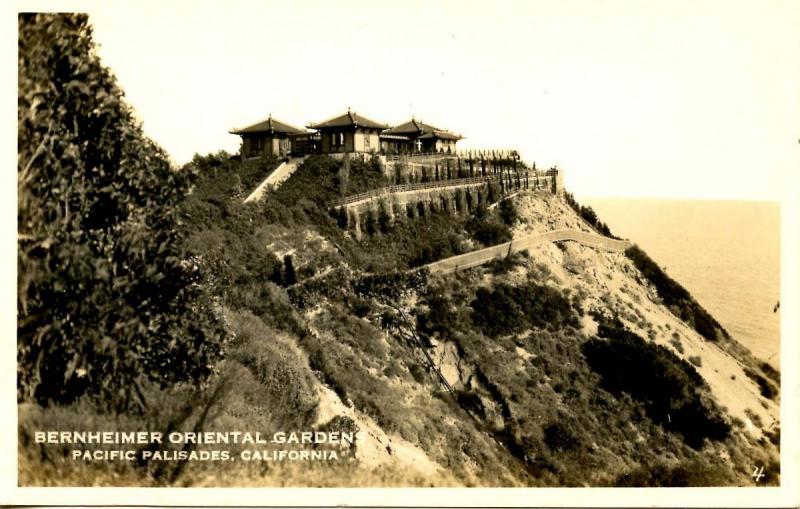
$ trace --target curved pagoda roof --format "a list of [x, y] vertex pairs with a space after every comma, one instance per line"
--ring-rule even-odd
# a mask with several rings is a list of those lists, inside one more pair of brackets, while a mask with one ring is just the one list
[[426, 133], [418, 137], [418, 139], [435, 139], [450, 140], [457, 141], [463, 139], [463, 137], [459, 135], [454, 134], [447, 131], [436, 130], [431, 132]]
[[385, 130], [388, 126], [384, 124], [377, 122], [349, 110], [346, 113], [316, 124], [312, 124], [308, 126], [311, 129], [317, 129], [347, 127], [361, 127]]
[[412, 117], [409, 121], [386, 130], [383, 134], [390, 135], [414, 135], [420, 139], [430, 139], [459, 140], [463, 138], [457, 135], [423, 122]]
[[443, 131], [443, 130], [420, 121], [412, 117], [412, 119], [404, 123], [391, 128], [384, 132], [387, 134], [396, 134], [400, 135], [407, 134], [422, 134], [435, 131]]
[[271, 115], [268, 118], [255, 124], [236, 130], [230, 131], [231, 134], [238, 134], [236, 135], [259, 133], [283, 133], [291, 135], [294, 134], [307, 134], [307, 131], [290, 125], [286, 123], [273, 119]]

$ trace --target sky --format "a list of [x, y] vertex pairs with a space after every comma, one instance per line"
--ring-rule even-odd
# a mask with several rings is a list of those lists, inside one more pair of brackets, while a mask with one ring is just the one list
[[525, 161], [564, 169], [566, 187], [580, 196], [752, 199], [778, 199], [799, 186], [800, 149], [800, 1], [423, 1], [384, 2], [351, 0], [290, 2], [233, 0], [228, 2], [86, 3], [102, 59], [116, 75], [146, 132], [166, 149], [178, 165], [191, 159], [195, 153], [238, 150], [239, 138], [227, 132], [272, 116], [300, 127], [344, 112], [348, 107], [365, 116], [389, 124], [403, 123], [412, 116], [463, 135], [462, 148], [517, 148]]

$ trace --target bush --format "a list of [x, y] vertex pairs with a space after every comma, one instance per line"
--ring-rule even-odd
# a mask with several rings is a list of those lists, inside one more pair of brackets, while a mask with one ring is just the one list
[[510, 199], [505, 199], [500, 201], [498, 207], [499, 214], [502, 222], [508, 226], [513, 226], [518, 218], [518, 214], [514, 202]]
[[568, 429], [564, 424], [556, 422], [549, 425], [544, 429], [544, 441], [551, 450], [555, 452], [573, 452], [581, 448], [581, 443], [578, 437]]
[[517, 287], [502, 283], [491, 289], [483, 287], [477, 290], [475, 298], [470, 304], [472, 311], [472, 321], [485, 333], [493, 336], [508, 334], [520, 331], [531, 326], [544, 327], [548, 325], [554, 327], [577, 326], [577, 320], [569, 301], [560, 291], [549, 286], [529, 283]]
[[427, 295], [423, 302], [428, 306], [428, 312], [417, 312], [417, 327], [418, 331], [426, 335], [437, 335], [443, 338], [448, 338], [452, 335], [458, 324], [458, 315], [453, 306], [449, 298], [438, 292]]
[[364, 269], [373, 272], [378, 272], [417, 267], [445, 258], [465, 252], [463, 229], [464, 219], [451, 216], [445, 213], [432, 213], [428, 212], [426, 216], [411, 220], [395, 222], [388, 235], [377, 235], [363, 239], [355, 256]]
[[778, 389], [763, 376], [760, 374], [749, 368], [745, 368], [745, 374], [755, 382], [758, 386], [762, 396], [768, 399], [774, 399], [778, 393]]
[[722, 476], [718, 467], [703, 464], [700, 460], [695, 460], [686, 464], [674, 465], [667, 465], [659, 464], [638, 469], [632, 472], [620, 475], [614, 484], [618, 487], [699, 487], [720, 486], [726, 484], [726, 480]]
[[579, 204], [571, 193], [565, 193], [565, 198], [570, 207], [577, 212], [579, 216], [596, 229], [600, 233], [611, 238], [617, 239], [618, 237], [612, 234], [608, 226], [604, 222], [600, 221], [595, 211], [589, 206], [584, 206]]
[[775, 382], [775, 383], [780, 384], [781, 380], [780, 373], [767, 362], [760, 362], [759, 366], [761, 370], [764, 374]]
[[22, 14], [19, 18], [18, 177], [20, 246], [18, 252], [18, 395], [21, 400], [68, 402], [86, 392], [115, 409], [140, 408], [145, 404], [139, 387], [142, 377], [167, 385], [183, 379], [200, 380], [207, 376], [220, 352], [222, 333], [200, 284], [202, 276], [193, 262], [185, 260], [178, 225], [178, 204], [189, 191], [189, 173], [173, 171], [165, 153], [143, 134], [112, 75], [97, 59], [87, 16], [66, 14]]
[[250, 390], [245, 395], [250, 404], [258, 411], [271, 414], [272, 425], [278, 429], [301, 428], [312, 424], [316, 415], [317, 401], [315, 393], [315, 380], [305, 356], [289, 338], [285, 335], [267, 327], [261, 319], [244, 310], [231, 316], [232, 326], [237, 336], [236, 342], [231, 348], [228, 361], [235, 361], [247, 369], [259, 384], [254, 390]]
[[593, 339], [584, 344], [583, 352], [591, 368], [601, 376], [601, 386], [613, 394], [628, 393], [635, 399], [643, 403], [650, 418], [665, 427], [681, 433], [686, 443], [696, 449], [701, 447], [704, 439], [721, 440], [728, 436], [731, 428], [722, 418], [718, 409], [701, 397], [706, 385], [693, 366], [675, 355], [665, 347], [647, 342], [628, 330], [608, 327], [600, 332], [608, 339]]
[[496, 245], [511, 240], [512, 236], [511, 230], [506, 224], [499, 222], [490, 216], [485, 206], [481, 206], [477, 208], [473, 218], [466, 224], [466, 229], [471, 237], [486, 246]]
[[471, 237], [485, 246], [491, 246], [510, 241], [512, 238], [512, 234], [506, 225], [491, 221], [483, 221], [472, 226], [470, 231]]
[[519, 252], [512, 252], [505, 256], [491, 260], [491, 261], [485, 264], [486, 269], [495, 276], [499, 275], [506, 274], [518, 267], [525, 265], [525, 260], [529, 255], [527, 250]]

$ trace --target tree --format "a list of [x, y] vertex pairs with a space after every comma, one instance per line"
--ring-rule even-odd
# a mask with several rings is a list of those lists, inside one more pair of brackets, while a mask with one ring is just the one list
[[339, 192], [340, 196], [346, 196], [348, 190], [350, 178], [350, 171], [351, 163], [349, 155], [345, 153], [343, 158], [342, 163], [337, 173], [337, 180], [339, 188]]
[[343, 229], [347, 229], [349, 223], [348, 212], [346, 207], [342, 206], [334, 210], [334, 213], [338, 226]]
[[386, 234], [390, 232], [392, 224], [392, 218], [389, 212], [389, 207], [385, 202], [381, 202], [379, 206], [377, 221], [378, 224], [378, 228], [382, 233]]
[[363, 230], [370, 236], [374, 235], [377, 231], [377, 220], [376, 215], [372, 209], [368, 209], [364, 215], [364, 220]]
[[42, 403], [71, 401], [85, 393], [113, 409], [137, 409], [147, 405], [140, 385], [147, 379], [163, 386], [182, 380], [203, 380], [220, 354], [224, 332], [216, 319], [203, 286], [202, 260], [185, 259], [177, 207], [189, 190], [192, 174], [174, 171], [165, 152], [145, 136], [133, 116], [115, 79], [96, 57], [87, 15], [72, 14], [23, 14], [19, 16], [18, 131], [18, 399]]
[[498, 208], [499, 210], [499, 215], [504, 224], [511, 226], [515, 223], [518, 217], [517, 211], [515, 206], [511, 199], [505, 199], [499, 202]]
[[288, 254], [283, 257], [284, 267], [284, 271], [283, 280], [284, 286], [291, 286], [297, 282], [296, 276], [296, 272], [293, 263], [293, 259], [291, 255]]

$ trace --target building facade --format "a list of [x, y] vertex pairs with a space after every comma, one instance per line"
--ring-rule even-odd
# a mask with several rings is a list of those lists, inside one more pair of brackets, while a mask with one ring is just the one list
[[463, 138], [446, 130], [437, 128], [413, 118], [407, 122], [391, 128], [386, 124], [369, 119], [348, 109], [346, 113], [318, 123], [307, 125], [311, 131], [298, 128], [274, 119], [270, 115], [267, 119], [247, 127], [229, 132], [242, 137], [241, 154], [242, 159], [272, 155], [280, 157], [299, 156], [315, 153], [320, 153], [332, 155], [350, 153], [375, 154], [452, 153], [456, 152], [456, 143]]
[[386, 130], [382, 134], [382, 147], [385, 153], [412, 153], [423, 152], [454, 153], [456, 149], [456, 143], [463, 138], [444, 129], [438, 128], [422, 122], [412, 117], [409, 121]]
[[303, 139], [309, 135], [306, 131], [274, 119], [270, 115], [267, 119], [241, 129], [230, 131], [230, 133], [241, 136], [242, 141], [240, 155], [244, 158], [271, 156], [286, 157], [292, 153], [293, 145], [298, 137]]
[[380, 151], [380, 133], [385, 130], [388, 126], [362, 116], [348, 109], [346, 113], [320, 123], [310, 124], [308, 128], [318, 131], [320, 138], [320, 151], [326, 154], [349, 153], [374, 153]]

